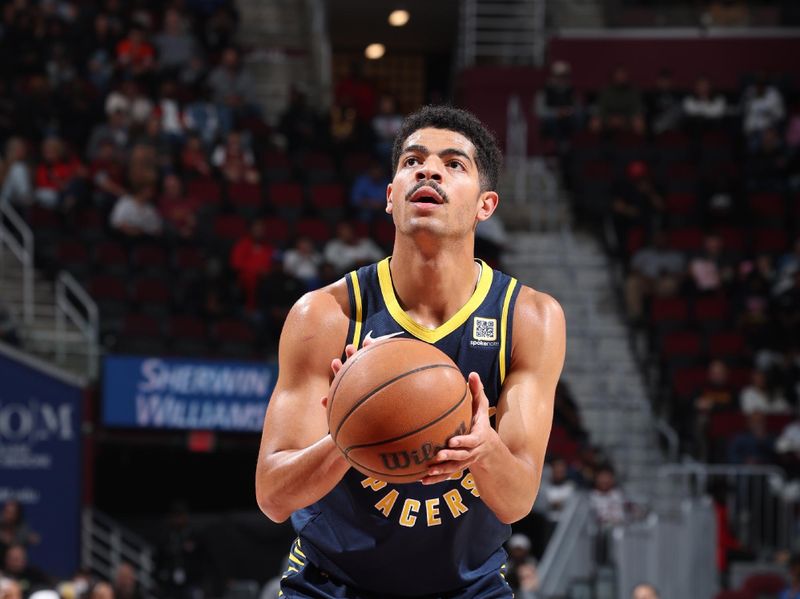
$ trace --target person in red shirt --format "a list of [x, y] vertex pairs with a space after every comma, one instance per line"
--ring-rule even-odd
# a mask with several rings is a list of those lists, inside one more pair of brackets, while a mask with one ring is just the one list
[[188, 196], [184, 192], [182, 180], [176, 174], [168, 174], [163, 181], [163, 187], [158, 206], [161, 215], [171, 232], [180, 237], [186, 239], [193, 237], [197, 226], [197, 218], [196, 213], [201, 204], [196, 199]]
[[57, 136], [45, 139], [42, 145], [42, 160], [36, 169], [35, 182], [35, 197], [38, 202], [49, 208], [72, 208], [82, 197], [86, 191], [85, 178], [87, 169], [73, 156], [67, 156], [63, 143]]
[[239, 284], [245, 294], [246, 306], [249, 311], [256, 311], [256, 291], [259, 280], [271, 270], [275, 248], [267, 242], [263, 221], [257, 220], [251, 226], [250, 232], [237, 241], [232, 250], [230, 258], [230, 265], [237, 274]]
[[146, 33], [144, 27], [139, 23], [133, 23], [127, 37], [123, 39], [117, 44], [116, 49], [117, 63], [122, 69], [127, 70], [132, 74], [137, 75], [148, 73], [154, 68], [155, 60], [155, 49], [146, 39]]

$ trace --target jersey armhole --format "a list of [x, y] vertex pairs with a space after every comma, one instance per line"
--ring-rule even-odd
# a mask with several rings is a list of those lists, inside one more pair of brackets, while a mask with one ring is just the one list
[[511, 358], [513, 318], [514, 307], [519, 293], [520, 287], [516, 278], [511, 278], [506, 290], [502, 307], [500, 327], [500, 350], [499, 363], [500, 385], [504, 383], [505, 377], [509, 367]]
[[[346, 344], [353, 344], [358, 350], [360, 346], [363, 315], [362, 300], [361, 291], [357, 271], [352, 271], [345, 276], [348, 292], [350, 307], [350, 318], [347, 335]], [[344, 348], [341, 356], [344, 360]]]

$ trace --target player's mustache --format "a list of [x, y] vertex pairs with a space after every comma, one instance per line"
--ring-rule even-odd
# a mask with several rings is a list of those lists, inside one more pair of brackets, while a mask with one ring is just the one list
[[417, 182], [407, 194], [405, 198], [408, 202], [413, 195], [417, 191], [422, 187], [429, 187], [436, 191], [442, 199], [444, 204], [449, 202], [447, 195], [435, 180], [422, 180]]

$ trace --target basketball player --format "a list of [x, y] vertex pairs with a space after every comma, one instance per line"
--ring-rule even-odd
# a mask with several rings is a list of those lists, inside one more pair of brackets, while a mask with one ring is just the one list
[[[280, 374], [265, 417], [256, 476], [257, 503], [268, 517], [278, 523], [290, 517], [298, 535], [281, 588], [284, 597], [345, 598], [434, 597], [467, 599], [513, 597], [501, 571], [507, 556], [502, 547], [512, 523], [529, 514], [538, 490], [553, 414], [554, 391], [564, 361], [566, 324], [558, 302], [475, 259], [473, 249], [476, 224], [489, 218], [498, 206], [497, 181], [501, 155], [492, 136], [472, 114], [449, 107], [426, 107], [406, 118], [393, 146], [393, 181], [388, 185], [386, 211], [393, 216], [396, 232], [392, 257], [350, 273], [340, 281], [302, 297], [287, 316], [279, 347]], [[419, 483], [392, 485], [352, 470], [328, 433], [325, 404], [331, 377], [356, 350], [372, 340], [396, 336], [416, 338], [435, 345], [454, 360], [467, 378], [473, 401], [473, 420], [470, 434], [453, 437]]]

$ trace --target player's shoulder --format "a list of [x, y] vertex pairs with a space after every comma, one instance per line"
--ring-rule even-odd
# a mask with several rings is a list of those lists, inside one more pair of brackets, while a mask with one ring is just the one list
[[334, 320], [345, 320], [349, 319], [350, 306], [347, 285], [343, 277], [324, 287], [307, 292], [297, 300], [290, 312], [290, 317], [296, 320], [301, 320], [310, 324]]
[[518, 324], [526, 328], [530, 327], [543, 333], [565, 329], [565, 317], [562, 307], [556, 299], [548, 294], [534, 289], [526, 285], [521, 285], [514, 312], [514, 325], [517, 329]]

